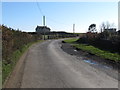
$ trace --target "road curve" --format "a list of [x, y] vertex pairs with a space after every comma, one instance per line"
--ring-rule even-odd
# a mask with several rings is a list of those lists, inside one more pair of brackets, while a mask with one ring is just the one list
[[49, 40], [42, 43], [39, 43], [32, 46], [29, 50], [25, 59], [25, 64], [24, 73], [22, 79], [20, 88], [118, 88], [118, 81], [115, 79], [105, 74], [104, 72], [100, 71], [99, 71], [88, 64], [77, 58], [64, 52], [61, 48], [61, 43], [60, 45], [61, 40]]

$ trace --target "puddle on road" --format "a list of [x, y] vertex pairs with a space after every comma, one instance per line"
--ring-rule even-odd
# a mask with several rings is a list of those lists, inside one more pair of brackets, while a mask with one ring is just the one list
[[73, 50], [76, 52], [77, 52], [77, 50]]
[[91, 64], [97, 65], [99, 64], [90, 60], [85, 60], [83, 61]]
[[91, 60], [83, 60], [84, 62], [98, 66], [98, 67], [110, 69], [111, 68], [105, 65], [103, 65]]

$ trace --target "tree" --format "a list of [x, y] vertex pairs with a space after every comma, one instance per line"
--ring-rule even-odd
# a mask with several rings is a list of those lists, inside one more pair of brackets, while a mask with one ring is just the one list
[[104, 30], [109, 30], [111, 28], [115, 28], [115, 27], [114, 23], [110, 23], [107, 21], [108, 22], [103, 22], [100, 26], [101, 33], [102, 32], [106, 31]]
[[100, 27], [101, 29], [101, 33], [105, 30], [106, 26], [104, 22], [103, 22]]
[[107, 20], [106, 25], [106, 26], [107, 31], [110, 27], [111, 29], [111, 25]]
[[91, 24], [88, 29], [88, 32], [93, 32], [91, 33], [97, 32], [96, 28], [96, 24]]

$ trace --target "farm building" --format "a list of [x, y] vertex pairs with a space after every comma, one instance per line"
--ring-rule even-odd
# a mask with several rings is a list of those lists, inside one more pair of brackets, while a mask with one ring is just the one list
[[49, 33], [50, 32], [50, 28], [46, 26], [37, 26], [36, 28], [36, 32], [39, 33], [43, 34], [44, 33]]
[[111, 33], [115, 33], [116, 32], [116, 28], [111, 28], [109, 29], [104, 29], [107, 31]]

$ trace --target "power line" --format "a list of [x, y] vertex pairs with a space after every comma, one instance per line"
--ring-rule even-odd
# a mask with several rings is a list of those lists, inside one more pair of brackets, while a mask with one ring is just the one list
[[[64, 25], [63, 29], [64, 28], [67, 30], [72, 30], [72, 29], [71, 25]], [[55, 26], [55, 24], [60, 24], [53, 21], [51, 19], [50, 22], [54, 23], [56, 23], [51, 25]], [[62, 30], [62, 27], [61, 28]], [[71, 27], [71, 28], [70, 29], [70, 27]]]
[[71, 24], [69, 25], [68, 25], [65, 23], [59, 22], [47, 16], [46, 15], [47, 21], [48, 19], [51, 23], [52, 22], [56, 24], [60, 24], [66, 27], [63, 28], [67, 27], [70, 28]]
[[47, 16], [46, 17], [46, 18], [52, 21], [52, 22], [64, 25], [67, 23], [63, 23], [55, 20]]
[[65, 25], [65, 23], [59, 22], [45, 15], [42, 11], [42, 9], [40, 7], [39, 2], [38, 4], [37, 0], [36, 1], [36, 3], [39, 10], [42, 15], [42, 16], [46, 16], [46, 18], [52, 21], [53, 22]]
[[73, 24], [73, 33], [75, 33], [75, 24]]
[[[40, 13], [41, 13], [42, 16], [46, 16], [47, 20], [49, 20], [53, 22], [56, 24], [56, 23], [61, 24], [65, 26], [64, 28], [68, 27], [68, 25], [66, 25], [66, 23], [59, 22], [45, 15], [42, 11], [42, 9], [40, 7], [39, 3], [37, 2], [37, 0], [36, 0], [36, 3]], [[70, 27], [71, 25], [69, 25]], [[69, 28], [71, 28], [69, 27]]]
[[36, 1], [36, 2], [38, 9], [42, 15], [43, 17], [44, 15], [44, 14], [41, 9], [38, 2], [37, 1], [37, 0]]

